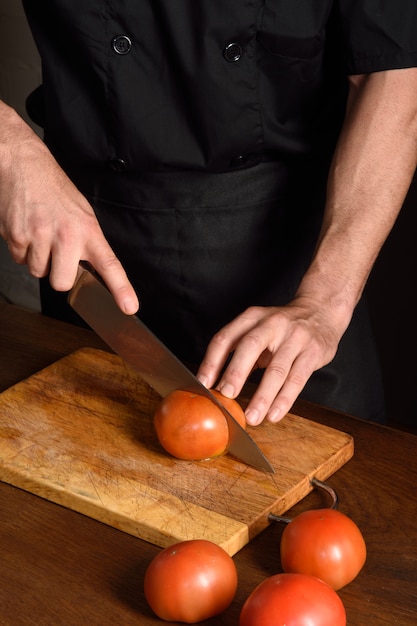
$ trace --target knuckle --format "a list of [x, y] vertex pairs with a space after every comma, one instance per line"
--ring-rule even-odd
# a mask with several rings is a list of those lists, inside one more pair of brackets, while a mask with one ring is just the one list
[[250, 319], [257, 318], [263, 313], [264, 309], [265, 308], [255, 305], [251, 305], [253, 306], [250, 306], [244, 311], [242, 315]]
[[201, 361], [200, 368], [201, 372], [203, 370], [208, 373], [214, 372], [217, 368], [215, 363], [211, 361], [207, 356], [206, 358], [205, 358]]
[[305, 384], [306, 381], [308, 377], [305, 373], [301, 373], [294, 371], [289, 374], [287, 381], [297, 388], [302, 388]]
[[258, 395], [260, 396], [256, 396], [256, 405], [259, 411], [263, 414], [265, 414], [271, 403], [271, 399], [266, 396], [262, 394]]
[[36, 219], [32, 219], [28, 225], [28, 231], [30, 240], [34, 242], [43, 242], [51, 239], [52, 235], [52, 226], [50, 220], [37, 215]]
[[265, 347], [264, 343], [261, 337], [258, 333], [253, 332], [249, 332], [243, 339], [245, 349], [249, 350], [251, 352], [258, 352], [259, 355], [264, 351]]
[[8, 248], [11, 253], [18, 253], [27, 247], [27, 242], [25, 237], [21, 233], [14, 230], [8, 232], [6, 239]]
[[215, 346], [222, 348], [227, 344], [229, 343], [228, 335], [227, 335], [226, 331], [222, 330], [216, 332], [212, 339], [212, 344]]
[[287, 368], [284, 364], [280, 363], [274, 363], [272, 361], [268, 367], [268, 374], [273, 376], [275, 379], [279, 379], [281, 380], [285, 378], [287, 373]]
[[235, 384], [239, 383], [245, 379], [245, 377], [244, 373], [240, 370], [236, 368], [230, 368], [230, 366], [227, 370], [227, 380]]
[[96, 264], [96, 268], [100, 274], [106, 274], [110, 272], [114, 272], [116, 270], [120, 270], [121, 266], [120, 262], [114, 254], [113, 255], [107, 256], [103, 258], [100, 258]]
[[10, 254], [13, 260], [18, 264], [25, 264], [27, 256], [27, 245], [25, 242], [15, 239], [7, 239], [7, 246]]

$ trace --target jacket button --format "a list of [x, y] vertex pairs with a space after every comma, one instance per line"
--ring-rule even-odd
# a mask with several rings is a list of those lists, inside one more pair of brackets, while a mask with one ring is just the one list
[[131, 50], [132, 46], [132, 42], [130, 38], [126, 35], [118, 35], [112, 39], [112, 47], [115, 53], [122, 55], [128, 54]]
[[234, 42], [230, 42], [225, 48], [223, 53], [226, 60], [231, 63], [236, 62], [241, 58], [243, 52], [242, 48], [239, 43]]
[[116, 158], [111, 158], [109, 161], [109, 165], [110, 169], [116, 172], [120, 173], [125, 171], [126, 169], [126, 163], [124, 159], [115, 157]]
[[230, 160], [230, 167], [233, 169], [237, 169], [250, 167], [258, 164], [262, 162], [262, 153], [250, 153], [246, 154], [241, 154]]

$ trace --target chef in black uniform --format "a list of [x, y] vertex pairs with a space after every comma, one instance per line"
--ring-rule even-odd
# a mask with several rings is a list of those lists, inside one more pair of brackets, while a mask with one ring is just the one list
[[0, 231], [17, 263], [27, 263], [32, 274], [40, 277], [43, 313], [75, 322], [64, 293], [73, 285], [79, 260], [88, 260], [101, 274], [125, 313], [137, 311], [137, 292], [142, 320], [183, 360], [200, 365], [199, 378], [211, 387], [220, 375], [219, 388], [227, 395], [235, 397], [254, 368], [264, 372], [246, 413], [249, 423], [259, 424], [266, 415], [274, 423], [283, 417], [298, 396], [368, 419], [384, 421], [383, 388], [363, 290], [372, 265], [399, 212], [416, 167], [417, 65], [417, 5], [415, 0], [319, 0], [118, 0], [24, 0], [23, 4], [42, 59], [43, 83], [28, 99], [28, 112], [44, 129], [45, 147], [5, 104], [0, 109], [0, 143], [7, 148], [1, 167]]

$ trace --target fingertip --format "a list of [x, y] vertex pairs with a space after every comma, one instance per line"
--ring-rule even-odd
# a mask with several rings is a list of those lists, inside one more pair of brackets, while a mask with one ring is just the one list
[[282, 410], [278, 408], [273, 408], [267, 415], [267, 417], [268, 421], [275, 424], [281, 420], [283, 416], [283, 414]]
[[[66, 292], [72, 289], [76, 279], [72, 280], [71, 278], [64, 277], [60, 277], [56, 278], [51, 272], [49, 275], [49, 281], [50, 285], [54, 291], [61, 292]], [[40, 278], [44, 277], [48, 274], [44, 274], [43, 276], [37, 276]]]
[[204, 387], [208, 388], [209, 382], [209, 380], [207, 376], [206, 375], [197, 373], [197, 376], [196, 376], [198, 380]]
[[255, 426], [261, 423], [262, 419], [259, 411], [255, 409], [250, 409], [246, 411], [245, 415], [247, 423], [253, 426]]
[[133, 297], [129, 296], [123, 300], [121, 304], [121, 308], [124, 313], [128, 315], [132, 315], [137, 313], [139, 309], [139, 301], [137, 297]]
[[232, 399], [235, 397], [235, 391], [234, 386], [227, 382], [220, 385], [219, 386], [219, 391], [226, 397]]

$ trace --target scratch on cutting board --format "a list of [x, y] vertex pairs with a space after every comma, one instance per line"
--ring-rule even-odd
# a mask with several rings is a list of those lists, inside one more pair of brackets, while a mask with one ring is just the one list
[[97, 497], [97, 498], [104, 507], [104, 503], [103, 501], [94, 479], [94, 474], [91, 472], [87, 472], [87, 475], [95, 493], [96, 493]]

